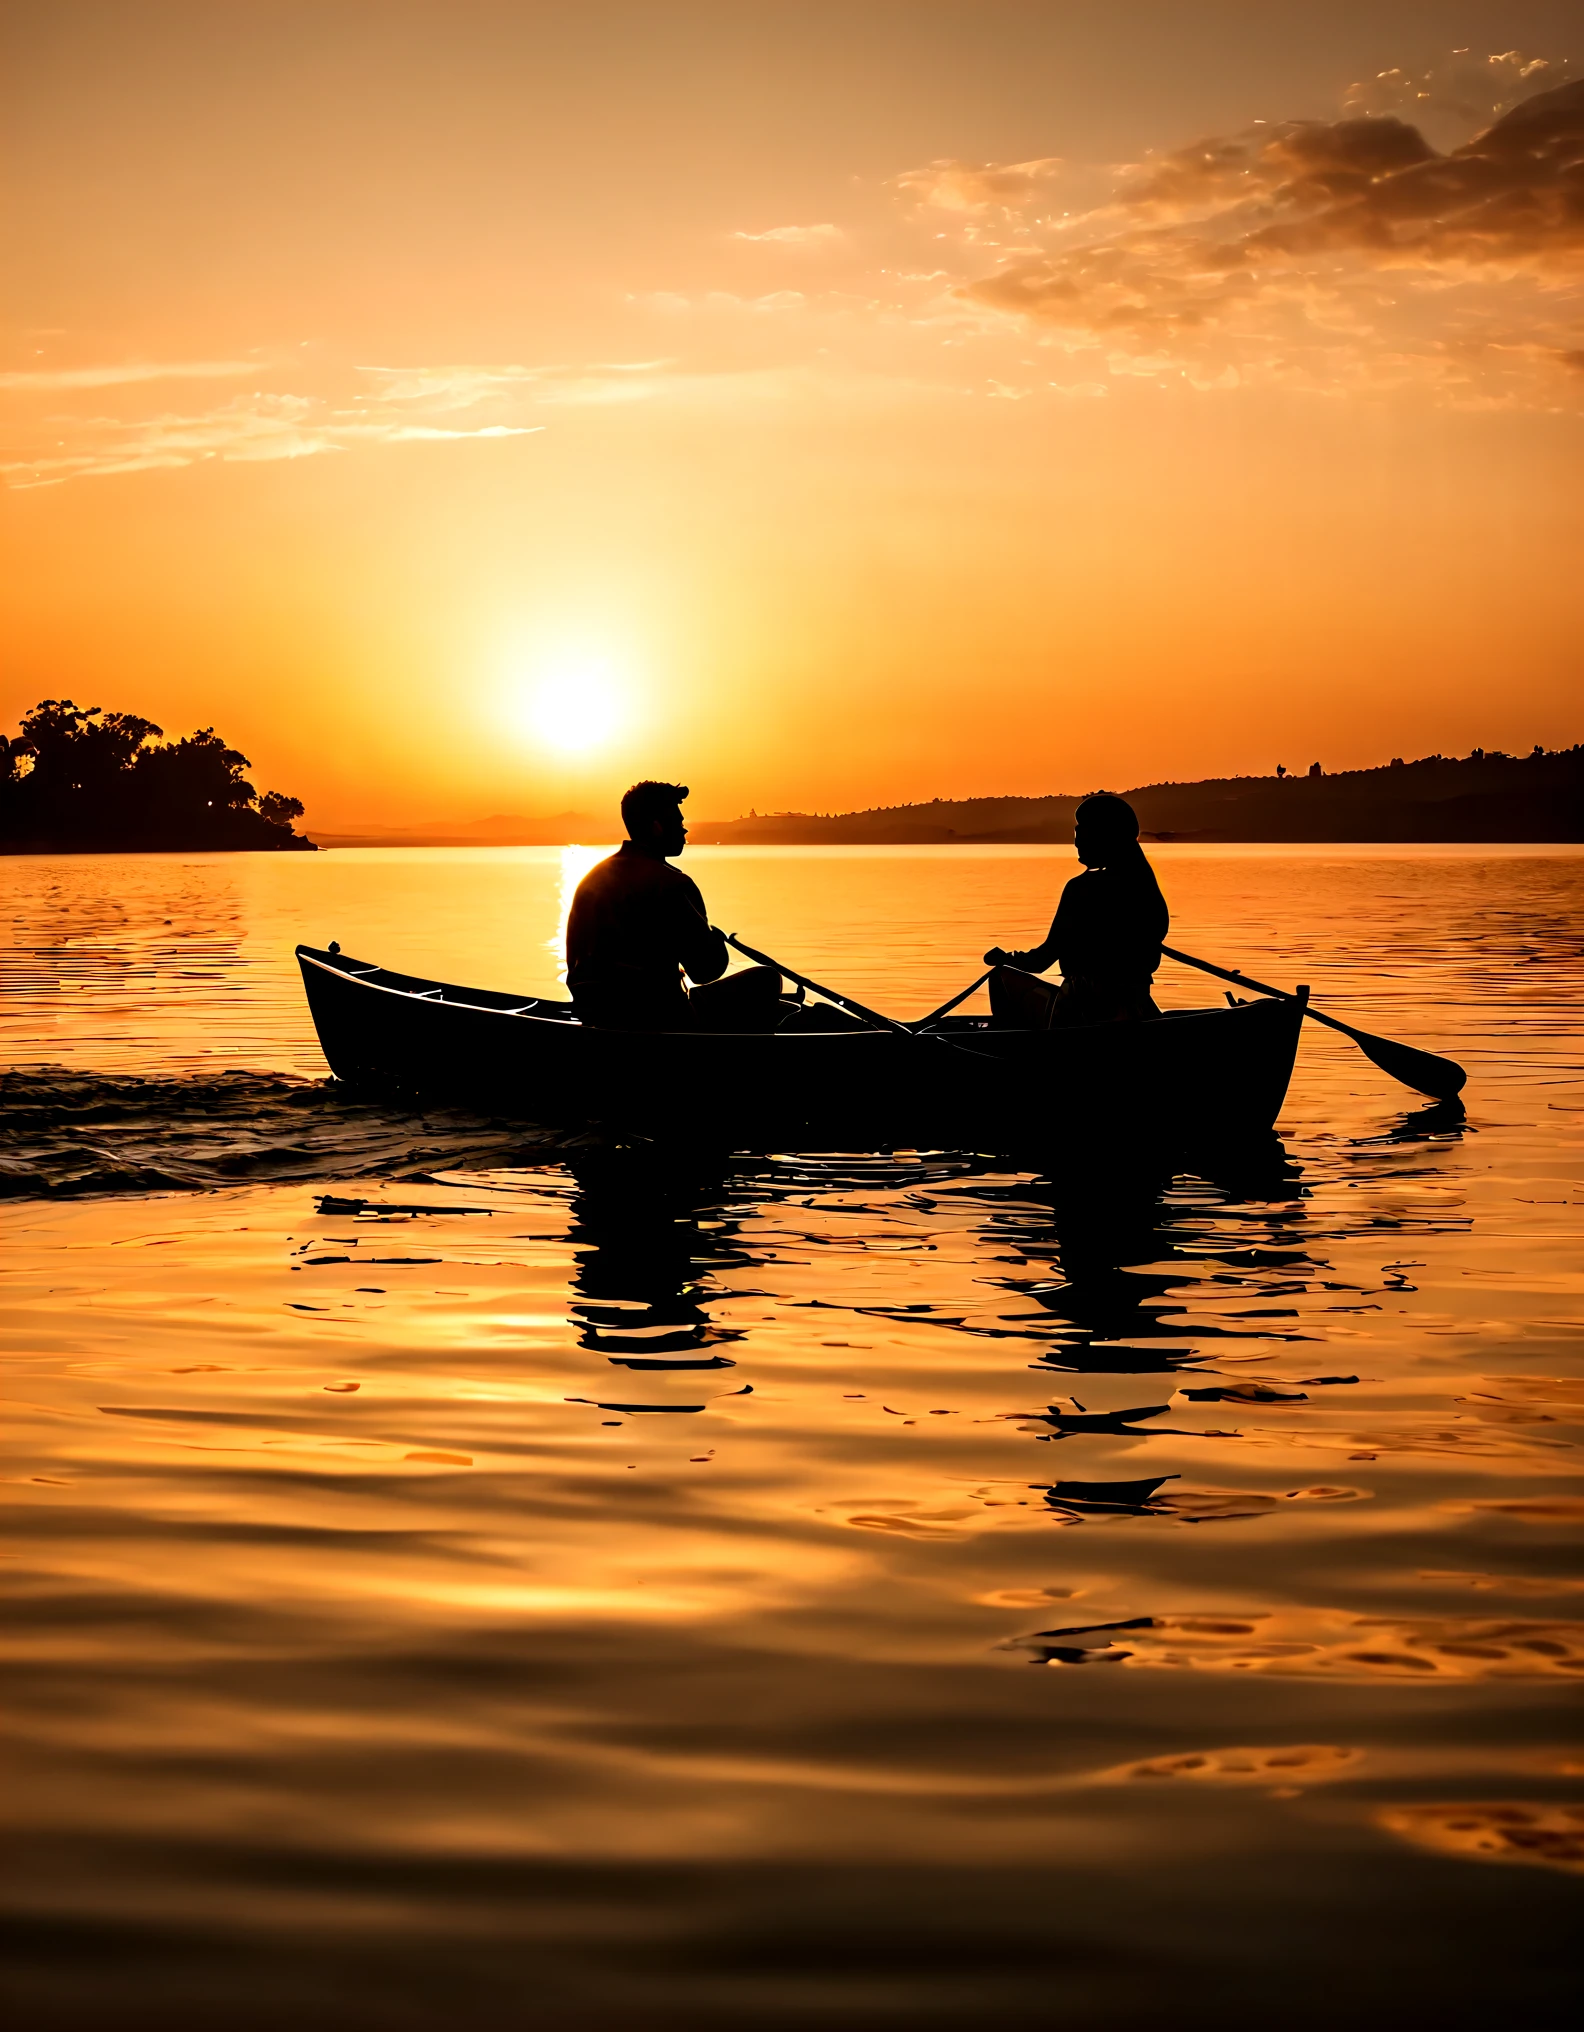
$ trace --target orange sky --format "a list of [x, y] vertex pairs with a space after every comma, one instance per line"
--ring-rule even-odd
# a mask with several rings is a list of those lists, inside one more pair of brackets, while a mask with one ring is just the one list
[[[1584, 129], [1584, 44], [1570, 5], [929, 4], [381, 4], [52, 4], [5, 10], [0, 721], [47, 694], [149, 713], [174, 733], [211, 720], [322, 825], [600, 808], [636, 773], [682, 776], [698, 816], [1052, 789], [1580, 739], [1584, 241], [1563, 197]], [[1561, 87], [1540, 123], [1475, 140], [1505, 108]]]

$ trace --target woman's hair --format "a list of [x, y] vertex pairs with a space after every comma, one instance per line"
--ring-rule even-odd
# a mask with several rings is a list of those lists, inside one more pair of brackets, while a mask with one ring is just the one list
[[1075, 829], [1081, 825], [1092, 850], [1098, 850], [1098, 864], [1114, 875], [1119, 875], [1144, 894], [1159, 901], [1163, 913], [1166, 908], [1157, 877], [1139, 841], [1139, 827], [1136, 813], [1126, 799], [1111, 793], [1099, 792], [1082, 799], [1075, 812]]
[[1075, 812], [1075, 828], [1080, 825], [1096, 839], [1107, 844], [1137, 842], [1140, 830], [1137, 816], [1127, 800], [1115, 794], [1101, 791], [1091, 794], [1080, 801]]

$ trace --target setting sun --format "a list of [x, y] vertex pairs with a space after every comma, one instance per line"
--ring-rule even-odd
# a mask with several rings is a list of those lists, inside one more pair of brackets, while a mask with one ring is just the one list
[[525, 686], [519, 713], [520, 720], [534, 740], [564, 755], [583, 755], [607, 746], [624, 719], [622, 695], [607, 661], [595, 656], [561, 656], [544, 667]]

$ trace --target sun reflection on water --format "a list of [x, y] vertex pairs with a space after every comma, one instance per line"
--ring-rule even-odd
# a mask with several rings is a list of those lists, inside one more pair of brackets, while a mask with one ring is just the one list
[[559, 850], [558, 916], [555, 930], [545, 941], [545, 950], [552, 956], [558, 981], [564, 989], [566, 982], [566, 934], [573, 900], [578, 886], [586, 874], [613, 850], [608, 846], [568, 845]]

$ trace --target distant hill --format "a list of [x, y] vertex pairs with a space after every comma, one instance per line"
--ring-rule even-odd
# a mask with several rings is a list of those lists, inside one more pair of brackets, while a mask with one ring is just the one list
[[[1584, 842], [1584, 746], [1519, 758], [1480, 749], [1466, 758], [1433, 757], [1327, 776], [1239, 777], [1141, 786], [1127, 791], [1147, 839], [1216, 842]], [[720, 821], [689, 821], [695, 844], [1067, 844], [1079, 793], [948, 800], [830, 815], [787, 812]], [[600, 817], [574, 810], [547, 817], [500, 814], [477, 820], [312, 831], [313, 840], [323, 847], [472, 846], [603, 844], [621, 837], [615, 808]]]
[[[1145, 838], [1182, 841], [1435, 843], [1440, 842], [1584, 842], [1584, 745], [1519, 758], [1481, 749], [1464, 758], [1435, 756], [1331, 775], [1241, 777], [1139, 786], [1123, 792], [1136, 809]], [[1079, 794], [949, 800], [825, 816], [788, 812], [692, 826], [691, 837], [698, 844], [784, 844], [1068, 843]]]

